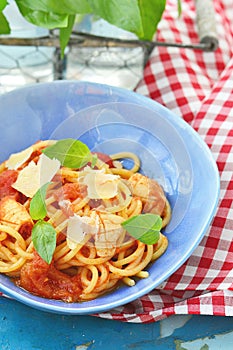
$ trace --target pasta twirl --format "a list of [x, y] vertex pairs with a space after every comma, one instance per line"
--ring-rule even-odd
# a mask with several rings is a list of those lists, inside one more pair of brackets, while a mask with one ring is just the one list
[[[160, 232], [158, 241], [153, 244], [146, 244], [130, 235], [121, 223], [143, 213], [152, 213], [162, 217], [162, 227], [167, 225], [171, 216], [171, 210], [162, 188], [156, 181], [139, 173], [140, 163], [137, 155], [127, 152], [108, 156], [98, 153], [94, 165], [89, 162], [79, 168], [71, 168], [66, 165], [62, 164], [59, 170], [48, 169], [43, 169], [42, 153], [45, 148], [56, 143], [55, 141], [40, 141], [33, 145], [27, 150], [11, 156], [8, 160], [1, 165], [0, 180], [0, 272], [10, 276], [16, 284], [32, 293], [47, 298], [58, 299], [69, 302], [75, 302], [91, 300], [115, 288], [121, 282], [133, 287], [138, 278], [145, 278], [149, 275], [146, 270], [149, 264], [159, 258], [166, 250], [168, 243], [166, 236]], [[32, 233], [33, 229], [40, 218], [32, 218], [30, 207], [34, 195], [38, 190], [38, 184], [45, 185], [47, 172], [52, 178], [46, 182], [47, 189], [44, 203], [46, 212], [44, 221], [56, 230], [56, 242], [51, 263], [44, 261], [37, 250], [33, 240]], [[131, 169], [124, 169], [120, 160], [124, 158], [132, 158], [134, 165]], [[33, 168], [33, 178], [29, 177]], [[50, 164], [46, 159], [46, 168]]]

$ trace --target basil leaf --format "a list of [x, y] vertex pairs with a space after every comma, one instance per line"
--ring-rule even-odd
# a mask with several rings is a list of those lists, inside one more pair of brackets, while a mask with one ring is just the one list
[[67, 45], [69, 41], [72, 31], [75, 20], [75, 15], [69, 15], [68, 19], [68, 23], [67, 27], [63, 28], [60, 28], [60, 40], [61, 56], [64, 57], [64, 52]]
[[8, 22], [5, 16], [2, 12], [4, 10], [8, 3], [7, 0], [0, 0], [0, 34], [10, 34], [10, 27]]
[[141, 1], [135, 0], [126, 1], [124, 0], [87, 0], [89, 4], [92, 9], [92, 13], [104, 19], [110, 23], [116, 26], [126, 30], [134, 33], [141, 37], [143, 36], [143, 29], [142, 25], [140, 12], [138, 3]]
[[94, 168], [98, 160], [98, 158], [97, 154], [93, 154], [92, 156], [91, 163], [91, 167]]
[[43, 27], [49, 29], [53, 29], [59, 27], [66, 27], [68, 24], [68, 15], [66, 14], [60, 14], [53, 12], [46, 11], [42, 11], [37, 9], [31, 9], [30, 7], [26, 6], [25, 5], [24, 0], [16, 0], [17, 5], [21, 13], [26, 20], [31, 23], [37, 26]]
[[56, 232], [52, 225], [42, 220], [39, 220], [34, 226], [32, 230], [32, 240], [34, 247], [43, 260], [50, 264], [52, 260], [53, 254], [55, 250], [56, 246]]
[[92, 160], [92, 155], [89, 149], [85, 144], [78, 140], [68, 138], [68, 139], [59, 140], [55, 144], [45, 148], [42, 152], [51, 159], [55, 158], [59, 160], [62, 165], [71, 168], [78, 168], [82, 167]]
[[143, 35], [138, 37], [144, 40], [152, 40], [153, 36], [157, 29], [158, 24], [160, 21], [162, 17], [164, 10], [165, 10], [166, 0], [139, 0], [138, 2], [140, 10], [142, 26], [143, 28]]
[[179, 18], [181, 15], [182, 11], [182, 7], [181, 0], [177, 0], [178, 14]]
[[154, 244], [159, 240], [160, 232], [160, 231], [162, 227], [162, 218], [158, 215], [148, 213], [144, 214], [141, 214], [133, 217], [125, 221], [121, 224], [131, 236], [140, 241], [144, 243], [149, 245]]
[[47, 182], [49, 183], [44, 184], [35, 194], [31, 200], [30, 205], [29, 211], [32, 218], [34, 220], [44, 219], [45, 215], [46, 217], [47, 211], [45, 201], [46, 194], [48, 186], [52, 183], [51, 182]]
[[23, 3], [24, 6], [32, 10], [39, 11], [48, 12], [53, 12], [59, 14], [68, 14], [66, 15], [80, 13], [84, 14], [86, 13], [90, 13], [91, 9], [89, 5], [87, 0], [58, 0], [60, 1], [54, 0], [45, 0], [41, 1], [35, 0], [16, 0], [17, 3]]
[[8, 3], [7, 0], [0, 0], [0, 11], [3, 11], [5, 7], [6, 7]]
[[50, 7], [52, 11], [54, 11], [58, 13], [77, 14], [77, 13], [82, 14], [86, 14], [91, 12], [91, 9], [88, 3], [88, 0], [58, 0], [60, 1], [54, 0], [46, 0], [47, 3], [50, 3]]
[[[49, 0], [15, 0], [16, 3], [21, 13], [26, 20], [35, 25], [49, 29], [60, 28], [66, 28], [60, 34], [61, 51], [63, 54], [65, 46], [68, 42], [71, 31], [71, 16], [90, 14], [102, 18], [113, 25], [135, 34], [142, 40], [151, 40], [157, 29], [157, 26], [162, 17], [165, 8], [166, 0], [132, 0], [128, 1], [122, 0]], [[0, 13], [2, 20], [0, 18], [0, 34], [9, 32], [8, 24], [4, 16]], [[181, 12], [181, 0], [177, 0], [178, 11]], [[0, 9], [6, 4], [6, 0], [0, 0]]]
[[0, 34], [10, 34], [10, 27], [8, 22], [6, 18], [3, 13], [0, 12]]

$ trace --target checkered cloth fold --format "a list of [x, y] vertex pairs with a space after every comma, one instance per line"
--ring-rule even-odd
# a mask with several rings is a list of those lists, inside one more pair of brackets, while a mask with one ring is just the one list
[[[233, 43], [233, 0], [215, 0], [214, 4], [216, 15], [216, 22], [219, 41], [219, 48], [214, 52], [206, 52], [189, 49], [169, 47], [156, 47], [153, 51], [145, 68], [143, 77], [135, 91], [154, 100], [169, 108], [177, 117], [181, 117], [195, 129], [208, 145], [216, 161], [220, 175], [221, 185], [219, 205], [215, 216], [208, 231], [197, 248], [185, 263], [157, 289], [127, 305], [96, 315], [100, 317], [130, 322], [144, 323], [153, 322], [174, 314], [193, 314], [233, 316], [233, 180]], [[200, 42], [197, 34], [195, 4], [194, 0], [182, 0], [182, 15], [179, 19], [177, 15], [176, 0], [167, 0], [166, 10], [157, 34], [157, 39], [164, 42], [196, 43]]]

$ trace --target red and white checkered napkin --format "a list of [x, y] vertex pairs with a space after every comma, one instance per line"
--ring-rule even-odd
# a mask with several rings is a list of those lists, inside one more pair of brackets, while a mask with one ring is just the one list
[[[172, 314], [197, 314], [233, 316], [233, 166], [233, 16], [233, 0], [215, 0], [214, 4], [216, 12], [217, 27], [220, 47], [213, 53], [205, 53], [188, 49], [155, 47], [144, 71], [144, 76], [137, 87], [136, 91], [153, 99], [164, 105], [179, 117], [183, 117], [199, 134], [209, 146], [217, 163], [221, 179], [221, 187], [219, 207], [210, 227], [200, 244], [189, 259], [159, 288], [131, 303], [105, 313], [97, 314], [101, 317], [130, 322], [153, 322]], [[177, 18], [176, 0], [167, 0], [166, 11], [158, 33], [158, 40], [169, 42], [198, 43], [195, 20], [194, 0], [182, 0], [182, 18]]]

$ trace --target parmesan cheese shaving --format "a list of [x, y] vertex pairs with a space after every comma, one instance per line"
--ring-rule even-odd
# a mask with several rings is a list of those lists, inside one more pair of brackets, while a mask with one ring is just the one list
[[58, 171], [60, 168], [61, 164], [59, 160], [55, 159], [51, 159], [44, 154], [41, 154], [39, 158], [38, 163], [39, 173], [40, 187], [51, 180]]
[[6, 162], [6, 167], [10, 170], [15, 170], [17, 169], [28, 160], [33, 152], [33, 147], [28, 147], [28, 148], [20, 152], [11, 154], [11, 155], [7, 161]]
[[52, 160], [45, 155], [43, 153], [39, 158], [37, 165], [33, 160], [23, 169], [21, 171], [16, 181], [12, 186], [14, 188], [28, 197], [32, 198], [39, 189], [41, 187], [52, 179], [59, 169], [60, 167], [60, 162], [55, 159]]
[[28, 197], [32, 198], [33, 196], [36, 192], [39, 186], [38, 169], [37, 165], [32, 161], [20, 172], [16, 181], [12, 186], [14, 188]]
[[116, 196], [118, 192], [118, 185], [120, 178], [118, 175], [108, 174], [104, 173], [104, 169], [99, 170], [95, 170], [89, 167], [84, 168], [85, 174], [82, 180], [85, 185], [86, 183], [87, 187], [87, 196], [91, 199], [108, 199], [112, 198]]

